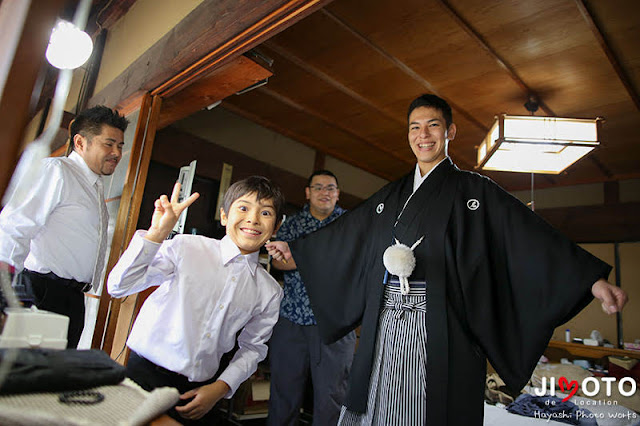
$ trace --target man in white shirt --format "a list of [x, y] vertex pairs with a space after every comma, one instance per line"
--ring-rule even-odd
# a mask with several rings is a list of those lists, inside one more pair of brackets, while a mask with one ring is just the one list
[[[184, 424], [212, 424], [214, 416], [210, 409], [222, 398], [230, 398], [242, 383], [251, 376], [267, 353], [266, 343], [277, 320], [283, 292], [274, 278], [258, 264], [259, 250], [277, 230], [283, 217], [284, 198], [279, 188], [263, 177], [254, 176], [232, 184], [225, 194], [221, 211], [221, 222], [226, 228], [226, 236], [220, 240], [194, 235], [178, 235], [170, 240], [166, 240], [182, 211], [198, 198], [197, 193], [178, 204], [180, 185], [176, 183], [170, 202], [165, 194], [157, 200], [149, 231], [137, 231], [129, 246], [109, 275], [107, 285], [111, 296], [121, 297], [137, 293], [153, 286], [159, 286], [146, 300], [137, 317], [126, 345], [132, 350], [127, 366], [127, 375], [147, 390], [165, 386], [175, 387], [181, 394], [181, 404], [168, 413]], [[221, 361], [223, 355], [233, 350], [237, 342], [238, 348], [227, 367]]]
[[116, 111], [104, 106], [96, 106], [80, 113], [70, 125], [70, 140], [73, 150], [68, 157], [48, 158], [44, 160], [39, 176], [29, 189], [19, 183], [17, 191], [0, 213], [0, 261], [13, 266], [18, 274], [16, 292], [26, 306], [33, 304], [41, 309], [65, 315], [70, 318], [67, 337], [67, 347], [76, 348], [84, 326], [84, 293], [96, 285], [104, 264], [108, 218], [104, 197], [102, 177], [112, 174], [121, 158], [128, 121]]

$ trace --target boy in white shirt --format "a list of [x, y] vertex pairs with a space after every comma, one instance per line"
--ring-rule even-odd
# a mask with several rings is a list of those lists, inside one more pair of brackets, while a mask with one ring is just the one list
[[[284, 198], [279, 188], [266, 178], [254, 176], [232, 184], [225, 194], [220, 221], [226, 228], [226, 236], [220, 240], [191, 235], [178, 235], [171, 240], [166, 240], [183, 210], [199, 198], [197, 192], [183, 202], [178, 204], [179, 184], [175, 185], [170, 201], [164, 194], [156, 202], [149, 231], [137, 231], [129, 246], [109, 275], [108, 290], [113, 297], [121, 297], [140, 292], [152, 286], [160, 286], [145, 301], [126, 343], [132, 352], [127, 365], [127, 375], [147, 390], [163, 386], [176, 387], [181, 394], [181, 402], [168, 413], [182, 422], [196, 421], [202, 424], [211, 424], [214, 415], [209, 411], [223, 397], [230, 398], [241, 384], [256, 370], [258, 362], [265, 358], [267, 351], [266, 343], [277, 320], [283, 292], [278, 284], [258, 262], [259, 250], [278, 229], [283, 216]], [[232, 350], [237, 343], [239, 348], [226, 368], [220, 365], [222, 355]]]

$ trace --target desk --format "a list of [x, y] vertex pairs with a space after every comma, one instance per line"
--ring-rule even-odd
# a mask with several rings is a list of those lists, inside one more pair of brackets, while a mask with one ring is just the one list
[[576, 343], [571, 343], [554, 340], [550, 340], [548, 345], [548, 349], [561, 349], [576, 357], [598, 359], [609, 356], [624, 356], [632, 358], [640, 359], [640, 351], [635, 351], [604, 347], [600, 346], [592, 346]]

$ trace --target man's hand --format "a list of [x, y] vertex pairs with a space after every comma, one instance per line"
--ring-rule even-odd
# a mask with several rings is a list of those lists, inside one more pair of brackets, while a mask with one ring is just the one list
[[591, 290], [594, 297], [598, 299], [602, 302], [602, 308], [605, 313], [610, 314], [621, 311], [624, 306], [628, 301], [628, 297], [625, 291], [618, 287], [611, 285], [605, 279], [600, 279], [595, 283], [594, 283]]
[[182, 400], [193, 398], [189, 403], [183, 406], [178, 406], [174, 408], [181, 416], [187, 419], [194, 420], [200, 419], [212, 409], [215, 404], [229, 392], [230, 388], [224, 381], [218, 380], [215, 382], [186, 392], [179, 397]]
[[199, 197], [199, 193], [195, 193], [181, 203], [178, 202], [180, 191], [180, 183], [175, 183], [170, 201], [166, 195], [162, 195], [154, 202], [155, 208], [152, 218], [151, 225], [144, 238], [157, 243], [162, 243], [168, 237], [179, 218], [181, 213], [194, 202]]
[[288, 261], [293, 258], [287, 242], [281, 241], [271, 241], [273, 242], [268, 242], [265, 246], [270, 256], [280, 262], [284, 261]]

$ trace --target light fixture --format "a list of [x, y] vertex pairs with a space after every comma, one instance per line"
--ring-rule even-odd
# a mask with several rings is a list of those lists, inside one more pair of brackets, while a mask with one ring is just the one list
[[[477, 149], [477, 167], [484, 170], [553, 174], [560, 173], [598, 146], [598, 119], [583, 119], [535, 116], [519, 116], [500, 114], [484, 139]], [[533, 113], [537, 108], [537, 101], [531, 99], [524, 106]]]
[[93, 47], [92, 41], [89, 35], [85, 32], [81, 30], [72, 23], [64, 20], [59, 20], [52, 31], [49, 43], [46, 52], [46, 57], [50, 64], [59, 69], [74, 69], [79, 67], [85, 63], [91, 55]]

